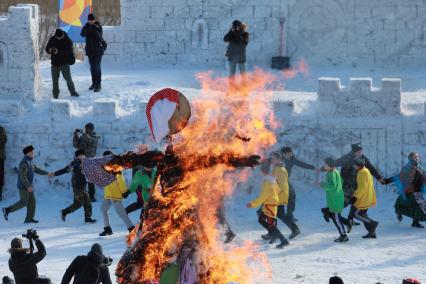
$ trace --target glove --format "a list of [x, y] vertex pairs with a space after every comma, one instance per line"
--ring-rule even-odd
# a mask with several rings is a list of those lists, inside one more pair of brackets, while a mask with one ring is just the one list
[[123, 198], [127, 199], [130, 193], [131, 192], [127, 191], [123, 193], [122, 196]]

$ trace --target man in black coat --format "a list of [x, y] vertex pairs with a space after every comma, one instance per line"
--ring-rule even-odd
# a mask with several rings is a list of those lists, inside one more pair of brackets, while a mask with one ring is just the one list
[[74, 284], [96, 284], [100, 283], [107, 284], [111, 284], [111, 280], [109, 271], [108, 267], [111, 263], [111, 259], [107, 258], [103, 255], [102, 248], [99, 244], [95, 243], [92, 247], [90, 251], [87, 255], [82, 255], [75, 258], [67, 269], [62, 279], [61, 284], [69, 284], [72, 278], [74, 277]]
[[77, 97], [79, 96], [75, 89], [75, 87], [71, 76], [70, 65], [74, 64], [75, 60], [73, 49], [73, 44], [72, 40], [68, 37], [67, 33], [61, 30], [62, 29], [57, 29], [54, 36], [50, 38], [47, 45], [45, 49], [47, 53], [51, 55], [51, 69], [53, 88], [53, 96], [56, 100], [58, 97], [60, 92], [59, 87], [59, 78], [61, 73], [66, 81], [68, 89], [71, 95]]
[[355, 164], [355, 160], [360, 159], [365, 161], [365, 166], [370, 172], [382, 185], [386, 182], [378, 170], [372, 165], [367, 157], [363, 154], [363, 150], [362, 146], [358, 143], [351, 145], [351, 151], [335, 161], [335, 167], [341, 167], [341, 176], [343, 180], [343, 187], [345, 198], [345, 207], [350, 204], [350, 200], [357, 186], [356, 177], [357, 179], [357, 172], [358, 172], [354, 166]]
[[233, 78], [236, 72], [236, 68], [238, 67], [241, 74], [244, 74], [246, 71], [246, 65], [245, 67], [246, 59], [246, 48], [248, 44], [249, 40], [249, 35], [246, 29], [246, 25], [239, 20], [235, 20], [232, 25], [232, 27], [228, 33], [224, 37], [224, 41], [229, 43], [226, 53], [229, 62], [230, 72], [230, 77]]
[[97, 221], [91, 218], [92, 216], [92, 207], [91, 200], [88, 193], [86, 188], [87, 184], [87, 180], [82, 171], [81, 163], [85, 159], [85, 155], [83, 150], [77, 150], [73, 161], [69, 165], [62, 169], [54, 172], [53, 176], [59, 176], [67, 173], [72, 172], [72, 177], [71, 181], [73, 189], [74, 196], [74, 200], [72, 204], [68, 207], [61, 210], [61, 219], [65, 222], [67, 215], [75, 211], [84, 206], [84, 210], [85, 220], [86, 223], [94, 223]]
[[0, 125], [0, 201], [2, 201], [3, 193], [3, 189], [5, 182], [5, 170], [4, 166], [6, 157], [6, 151], [7, 135], [6, 131], [4, 127]]
[[37, 283], [38, 275], [37, 263], [44, 259], [46, 255], [46, 251], [44, 246], [38, 236], [34, 230], [34, 235], [30, 236], [35, 240], [35, 244], [37, 248], [37, 252], [35, 253], [31, 252], [30, 249], [22, 247], [22, 240], [19, 238], [14, 238], [11, 243], [11, 248], [8, 250], [11, 255], [9, 261], [9, 270], [13, 273], [16, 284], [30, 284]]
[[81, 31], [81, 36], [86, 38], [86, 43], [85, 50], [88, 57], [91, 71], [92, 80], [92, 84], [89, 90], [93, 90], [95, 92], [99, 92], [101, 89], [101, 65], [102, 57], [106, 48], [106, 44], [103, 38], [103, 32], [101, 24], [95, 18], [94, 14], [88, 14], [88, 21]]

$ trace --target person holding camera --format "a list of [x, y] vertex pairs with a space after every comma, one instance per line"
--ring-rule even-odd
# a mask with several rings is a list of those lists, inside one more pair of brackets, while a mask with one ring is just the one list
[[[73, 137], [73, 146], [79, 150], [83, 151], [85, 156], [90, 158], [96, 156], [97, 147], [100, 136], [99, 138], [94, 131], [94, 127], [93, 123], [88, 123], [85, 125], [85, 129], [84, 134], [81, 129], [75, 129]], [[96, 202], [95, 195], [95, 185], [92, 183], [88, 183], [88, 189], [91, 202]]]
[[66, 81], [68, 89], [70, 92], [71, 96], [78, 97], [79, 95], [76, 91], [72, 78], [71, 74], [70, 65], [73, 65], [75, 62], [75, 58], [73, 48], [73, 42], [66, 33], [60, 29], [56, 29], [54, 36], [51, 37], [48, 42], [45, 49], [46, 52], [51, 55], [51, 71], [53, 87], [53, 96], [56, 100], [59, 96], [60, 91], [59, 88], [59, 79], [61, 72], [63, 77]]
[[112, 264], [112, 259], [104, 256], [102, 248], [99, 244], [96, 243], [92, 245], [90, 252], [86, 255], [77, 256], [72, 262], [66, 271], [62, 279], [61, 284], [69, 284], [72, 278], [74, 277], [74, 284], [96, 284], [100, 283], [107, 284], [112, 284], [108, 267]]
[[39, 168], [33, 164], [34, 154], [34, 149], [31, 144], [23, 149], [24, 157], [21, 161], [19, 165], [19, 170], [17, 187], [18, 187], [20, 195], [20, 200], [13, 205], [2, 209], [5, 220], [8, 221], [8, 215], [11, 213], [21, 209], [26, 206], [27, 212], [25, 220], [25, 223], [39, 223], [34, 218], [36, 207], [36, 203], [34, 191], [33, 186], [34, 174], [45, 175], [53, 176], [46, 171]]
[[90, 68], [92, 79], [92, 84], [89, 89], [95, 92], [99, 92], [101, 89], [101, 63], [103, 54], [107, 47], [107, 45], [103, 37], [103, 30], [101, 24], [96, 20], [95, 15], [91, 13], [88, 16], [88, 21], [81, 31], [81, 36], [86, 38], [86, 43], [85, 50], [89, 60]]
[[92, 207], [90, 198], [88, 193], [86, 190], [87, 181], [82, 171], [82, 167], [81, 166], [82, 162], [85, 158], [84, 151], [82, 150], [77, 150], [73, 161], [69, 165], [53, 174], [55, 176], [59, 176], [67, 173], [72, 172], [72, 176], [71, 181], [73, 189], [74, 197], [74, 202], [70, 206], [66, 208], [61, 210], [61, 218], [65, 223], [66, 215], [67, 215], [77, 210], [83, 206], [84, 207], [85, 223], [94, 223], [97, 221], [91, 218], [92, 216]]
[[230, 78], [233, 79], [235, 75], [237, 67], [238, 67], [241, 74], [244, 74], [246, 71], [246, 48], [249, 42], [249, 34], [247, 31], [247, 25], [238, 20], [236, 20], [232, 23], [232, 27], [228, 33], [224, 37], [224, 41], [229, 43], [227, 48], [226, 55], [228, 59], [230, 71]]
[[[44, 259], [46, 255], [46, 251], [44, 245], [37, 234], [36, 230], [28, 229], [27, 234], [21, 235], [28, 239], [30, 243], [30, 248], [23, 248], [23, 243], [22, 239], [18, 238], [14, 238], [11, 242], [11, 248], [8, 250], [11, 256], [8, 263], [10, 271], [13, 273], [16, 284], [27, 284], [40, 283], [38, 273], [37, 264]], [[37, 248], [37, 252], [33, 253], [33, 240]]]

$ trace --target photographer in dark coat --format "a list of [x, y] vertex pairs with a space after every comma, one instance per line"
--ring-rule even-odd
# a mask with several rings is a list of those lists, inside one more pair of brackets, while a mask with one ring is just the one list
[[74, 277], [74, 284], [96, 284], [100, 283], [107, 284], [112, 284], [111, 280], [110, 275], [108, 268], [112, 261], [112, 259], [108, 258], [103, 255], [102, 248], [99, 244], [95, 243], [92, 247], [90, 251], [87, 255], [77, 256], [70, 265], [67, 269], [62, 279], [61, 284], [69, 284], [72, 278]]
[[8, 250], [11, 255], [9, 261], [9, 270], [13, 273], [16, 284], [27, 284], [40, 283], [38, 280], [39, 277], [37, 267], [37, 263], [44, 259], [46, 255], [46, 251], [44, 246], [37, 233], [35, 230], [28, 230], [27, 234], [25, 235], [30, 241], [34, 240], [37, 248], [37, 252], [33, 254], [32, 248], [22, 248], [22, 239], [18, 238], [14, 238], [11, 243], [11, 248]]
[[90, 67], [92, 79], [92, 84], [89, 90], [93, 90], [95, 92], [99, 92], [101, 89], [101, 65], [102, 57], [106, 48], [106, 43], [103, 38], [103, 32], [101, 24], [97, 21], [94, 14], [88, 14], [88, 21], [81, 31], [81, 36], [86, 38], [86, 45], [85, 50], [89, 60]]
[[232, 25], [232, 27], [228, 33], [224, 36], [224, 41], [229, 43], [226, 53], [226, 57], [228, 58], [230, 70], [230, 77], [233, 78], [236, 72], [236, 68], [238, 67], [241, 74], [244, 74], [246, 71], [246, 48], [248, 44], [249, 40], [249, 35], [247, 31], [247, 26], [240, 21], [239, 20], [235, 20]]
[[75, 89], [71, 74], [70, 65], [75, 64], [75, 58], [73, 50], [73, 44], [72, 40], [68, 37], [67, 33], [60, 29], [56, 29], [54, 36], [50, 38], [46, 46], [45, 51], [51, 55], [51, 69], [53, 89], [52, 93], [54, 98], [57, 99], [60, 93], [59, 86], [59, 78], [61, 73], [66, 81], [68, 89], [71, 95], [77, 97], [79, 96]]

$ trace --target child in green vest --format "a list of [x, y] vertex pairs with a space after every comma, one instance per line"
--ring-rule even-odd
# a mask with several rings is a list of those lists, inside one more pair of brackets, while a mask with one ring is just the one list
[[129, 189], [129, 193], [137, 193], [137, 201], [134, 203], [127, 206], [126, 210], [127, 214], [128, 214], [142, 208], [140, 216], [141, 219], [143, 214], [143, 207], [148, 201], [151, 193], [151, 189], [156, 177], [157, 172], [157, 168], [149, 168], [143, 167], [137, 171], [133, 177], [131, 185]]
[[326, 176], [325, 181], [320, 183], [320, 187], [326, 191], [327, 207], [322, 209], [322, 211], [327, 222], [331, 219], [335, 225], [340, 235], [341, 236], [334, 241], [336, 242], [346, 242], [349, 240], [346, 234], [344, 225], [345, 221], [341, 214], [344, 207], [344, 193], [342, 187], [342, 179], [339, 172], [336, 168], [334, 159], [330, 158], [325, 158], [323, 169], [327, 172]]

